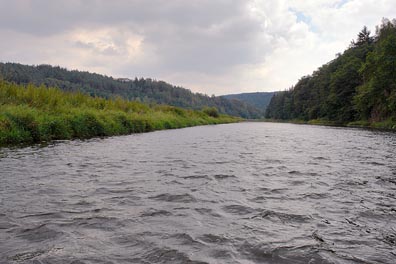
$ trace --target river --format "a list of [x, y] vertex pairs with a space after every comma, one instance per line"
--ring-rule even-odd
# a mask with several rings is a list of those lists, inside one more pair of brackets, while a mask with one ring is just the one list
[[396, 134], [392, 133], [358, 129], [257, 122], [197, 127], [82, 141], [61, 141], [42, 146], [0, 149], [0, 263], [74, 263], [300, 263], [396, 263]]

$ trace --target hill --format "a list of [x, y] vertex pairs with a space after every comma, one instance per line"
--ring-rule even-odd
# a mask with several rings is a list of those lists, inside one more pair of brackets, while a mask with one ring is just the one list
[[289, 120], [295, 119], [320, 123], [357, 125], [390, 128], [396, 128], [396, 20], [384, 19], [381, 25], [377, 27], [375, 35], [372, 37], [365, 26], [356, 39], [344, 52], [328, 63], [322, 66], [311, 75], [302, 77], [295, 86], [286, 91], [275, 93], [266, 111], [266, 118], [274, 119]]
[[146, 103], [163, 104], [190, 109], [201, 109], [205, 107], [216, 107], [221, 113], [246, 118], [258, 118], [261, 114], [259, 110], [243, 102], [236, 100], [231, 100], [221, 97], [210, 97], [206, 95], [198, 93], [194, 93], [187, 89], [169, 84], [165, 82], [151, 79], [137, 78], [132, 80], [125, 78], [118, 79], [98, 74], [75, 70], [69, 70], [57, 66], [45, 65], [32, 66], [13, 63], [0, 63], [0, 79], [21, 84], [27, 84], [44, 85], [48, 87], [57, 87], [65, 91], [78, 91], [93, 96], [97, 96], [105, 98], [112, 98], [119, 96], [124, 99], [142, 102]]
[[251, 93], [243, 93], [237, 94], [223, 95], [222, 97], [226, 98], [227, 99], [235, 99], [246, 103], [255, 107], [264, 113], [272, 98], [275, 93], [276, 92], [255, 92]]

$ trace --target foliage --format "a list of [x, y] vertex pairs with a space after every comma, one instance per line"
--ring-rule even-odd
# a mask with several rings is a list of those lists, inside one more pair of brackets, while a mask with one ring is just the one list
[[263, 116], [264, 116], [265, 111], [271, 100], [274, 94], [274, 92], [257, 92], [253, 93], [249, 93], [233, 94], [221, 96], [227, 99], [235, 99], [246, 103], [255, 107], [260, 110]]
[[216, 108], [214, 107], [206, 107], [208, 108], [204, 108], [203, 111], [203, 112], [209, 116], [217, 118], [218, 116], [219, 118], [219, 114]]
[[94, 96], [106, 98], [113, 98], [117, 96], [127, 100], [131, 100], [151, 104], [163, 104], [190, 109], [201, 109], [205, 107], [216, 107], [221, 113], [246, 118], [258, 118], [263, 115], [260, 110], [244, 102], [236, 100], [229, 100], [223, 97], [210, 97], [206, 95], [198, 93], [193, 93], [189, 90], [176, 86], [174, 86], [162, 81], [158, 81], [148, 78], [136, 78], [132, 80], [124, 78], [119, 79], [92, 73], [74, 70], [70, 71], [63, 68], [46, 65], [30, 66], [14, 63], [0, 63], [0, 79], [21, 84], [27, 84], [32, 83], [36, 85], [44, 85], [48, 87], [57, 87], [65, 91], [71, 91], [80, 92]]
[[359, 33], [356, 41], [352, 41], [351, 46], [335, 59], [321, 67], [311, 75], [301, 78], [295, 86], [288, 90], [276, 93], [272, 99], [266, 112], [266, 118], [288, 120], [295, 119], [306, 120], [324, 120], [328, 123], [337, 124], [371, 124], [387, 123], [386, 127], [390, 127], [389, 123], [396, 123], [396, 20], [391, 21], [384, 19], [381, 25], [377, 28], [375, 36], [371, 37], [366, 27]]
[[93, 97], [77, 92], [65, 92], [58, 89], [32, 85], [23, 86], [0, 80], [0, 145], [24, 143], [31, 143], [61, 139], [85, 138], [145, 132], [156, 130], [185, 127], [198, 125], [237, 122], [238, 118], [221, 115], [215, 116], [211, 114], [196, 110], [187, 110], [171, 106], [159, 105], [150, 106], [134, 101], [127, 101], [120, 98], [106, 99], [98, 97]]

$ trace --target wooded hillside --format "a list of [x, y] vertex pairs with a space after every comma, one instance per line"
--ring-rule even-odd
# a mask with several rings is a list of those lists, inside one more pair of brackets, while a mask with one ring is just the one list
[[246, 103], [238, 100], [230, 100], [223, 97], [213, 97], [198, 93], [194, 93], [187, 89], [169, 84], [165, 82], [151, 79], [137, 78], [132, 80], [124, 78], [118, 79], [98, 74], [74, 70], [71, 71], [64, 68], [47, 65], [30, 66], [14, 63], [0, 63], [0, 79], [21, 84], [25, 84], [44, 85], [48, 87], [57, 87], [65, 91], [82, 92], [89, 95], [107, 98], [113, 98], [119, 96], [124, 99], [148, 103], [163, 104], [190, 109], [194, 109], [198, 110], [207, 107], [216, 107], [222, 113], [245, 118], [258, 118], [262, 116], [261, 111]]
[[276, 93], [272, 99], [266, 111], [266, 117], [272, 119], [290, 120], [295, 119], [308, 121], [317, 119], [332, 122], [336, 124], [347, 124], [351, 122], [366, 124], [385, 123], [384, 127], [393, 127], [396, 120], [396, 20], [383, 19], [382, 24], [376, 28], [376, 32], [373, 37], [366, 27], [359, 33], [357, 39], [351, 42], [351, 46], [333, 60], [321, 67], [311, 75], [302, 77], [295, 86], [286, 91]]

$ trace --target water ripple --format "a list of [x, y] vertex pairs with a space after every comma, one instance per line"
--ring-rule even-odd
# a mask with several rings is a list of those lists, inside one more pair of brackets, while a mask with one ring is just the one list
[[24, 148], [0, 149], [0, 263], [11, 264], [67, 263], [80, 264], [103, 263], [309, 263], [396, 263], [396, 134], [356, 129], [268, 123], [242, 123], [225, 125], [199, 127], [101, 139], [62, 141], [45, 146], [33, 146]]

